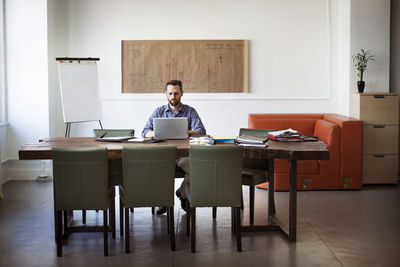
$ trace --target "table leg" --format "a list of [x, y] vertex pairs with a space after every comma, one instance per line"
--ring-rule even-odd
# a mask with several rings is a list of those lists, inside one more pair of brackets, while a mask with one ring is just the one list
[[293, 241], [292, 242], [296, 241], [296, 237], [297, 217], [297, 160], [291, 160], [290, 163], [290, 185], [289, 206], [289, 241]]

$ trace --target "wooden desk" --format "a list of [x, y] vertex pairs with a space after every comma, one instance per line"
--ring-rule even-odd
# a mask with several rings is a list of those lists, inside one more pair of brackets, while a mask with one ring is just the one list
[[[269, 168], [268, 177], [269, 181], [268, 212], [268, 224], [264, 225], [242, 226], [242, 231], [278, 231], [290, 241], [296, 241], [297, 211], [297, 160], [329, 160], [329, 152], [323, 142], [284, 142], [268, 141], [268, 147], [264, 148], [252, 147], [245, 147], [244, 156], [248, 158], [264, 158], [269, 159]], [[112, 173], [121, 160], [121, 151], [123, 146], [148, 146], [175, 145], [177, 148], [177, 158], [188, 156], [189, 152], [189, 144], [187, 140], [169, 140], [165, 142], [146, 144], [117, 143], [109, 142], [96, 142], [94, 137], [70, 137], [68, 138], [59, 137], [44, 139], [40, 142], [35, 144], [28, 144], [21, 147], [19, 151], [19, 159], [24, 160], [51, 159], [51, 149], [55, 147], [106, 147], [108, 151], [108, 156], [110, 164], [110, 168], [109, 172]], [[274, 216], [276, 212], [274, 198], [274, 159], [281, 159], [289, 161], [290, 165], [289, 215], [289, 230], [287, 233], [280, 224], [275, 220]], [[120, 183], [120, 179], [114, 177], [111, 183], [116, 184]]]

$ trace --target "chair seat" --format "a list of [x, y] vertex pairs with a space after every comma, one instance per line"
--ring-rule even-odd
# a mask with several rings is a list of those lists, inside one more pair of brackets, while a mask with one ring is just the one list
[[265, 182], [267, 181], [267, 171], [262, 169], [248, 168], [243, 168], [242, 173], [242, 185], [254, 186]]

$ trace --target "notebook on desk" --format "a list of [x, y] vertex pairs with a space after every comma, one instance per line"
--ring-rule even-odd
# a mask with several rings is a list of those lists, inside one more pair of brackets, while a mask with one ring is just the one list
[[172, 118], [154, 118], [153, 120], [154, 134], [155, 139], [187, 139], [188, 137], [188, 121], [186, 117], [174, 117]]

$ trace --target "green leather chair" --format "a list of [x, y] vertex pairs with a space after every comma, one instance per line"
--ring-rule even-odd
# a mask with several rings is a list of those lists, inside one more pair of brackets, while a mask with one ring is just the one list
[[104, 235], [104, 256], [108, 256], [108, 232], [107, 211], [109, 207], [108, 172], [108, 167], [107, 152], [106, 148], [53, 148], [52, 151], [54, 184], [54, 201], [56, 229], [57, 256], [62, 256], [62, 250], [63, 234], [62, 236], [63, 222], [62, 217], [64, 212], [64, 235], [67, 236], [70, 231], [72, 232], [74, 228], [70, 228], [67, 221], [67, 211], [74, 210], [103, 210], [103, 226], [100, 228]]
[[187, 207], [191, 207], [187, 215], [187, 226], [189, 226], [191, 216], [191, 251], [195, 253], [196, 241], [196, 207], [232, 207], [232, 228], [236, 228], [237, 242], [237, 250], [241, 251], [240, 209], [241, 205], [241, 189], [242, 173], [243, 147], [237, 146], [202, 146], [191, 146], [189, 150], [190, 162], [190, 184], [186, 188], [186, 193], [188, 197]]
[[[135, 129], [93, 129], [94, 136], [97, 137], [109, 137], [128, 136], [134, 136], [135, 131], [133, 130]], [[120, 168], [120, 164], [117, 163], [117, 160], [110, 160], [109, 164], [112, 164], [112, 168], [114, 171], [113, 176], [119, 176], [119, 178], [122, 174]], [[84, 210], [82, 213], [82, 222], [86, 224], [86, 213]], [[152, 214], [156, 213], [155, 212], [154, 206], [152, 209]], [[133, 212], [133, 209], [130, 210]]]
[[[93, 129], [94, 135], [96, 137], [101, 137], [101, 136], [105, 137], [109, 137], [126, 136], [134, 136], [134, 129]], [[107, 134], [104, 136], [102, 135]]]
[[[249, 186], [249, 196], [250, 218], [250, 225], [254, 225], [254, 206], [255, 186], [259, 184], [264, 183], [268, 181], [268, 159], [250, 159], [246, 158], [243, 160], [242, 181], [242, 185]], [[239, 132], [239, 136], [243, 135], [247, 135], [260, 137], [264, 137], [268, 136], [268, 132], [273, 130], [255, 129], [241, 128]]]
[[[255, 186], [259, 184], [264, 183], [268, 181], [268, 159], [253, 159], [243, 158], [242, 181], [242, 185], [249, 186], [249, 197], [250, 219], [250, 225], [254, 225], [254, 206]], [[239, 136], [243, 135], [247, 135], [260, 137], [264, 137], [268, 136], [268, 132], [273, 130], [241, 128], [239, 132]], [[217, 218], [216, 217], [216, 209], [214, 206], [213, 211], [213, 219]]]
[[129, 243], [130, 245], [129, 231], [129, 208], [163, 206], [167, 207], [167, 228], [170, 235], [171, 245], [171, 250], [175, 250], [174, 210], [174, 189], [176, 150], [176, 146], [145, 146], [141, 147], [124, 147], [122, 151], [122, 173], [123, 171], [122, 184], [120, 187], [120, 221], [121, 237], [123, 234], [123, 215], [124, 213], [123, 208], [125, 208], [125, 245], [126, 253], [130, 252]]

